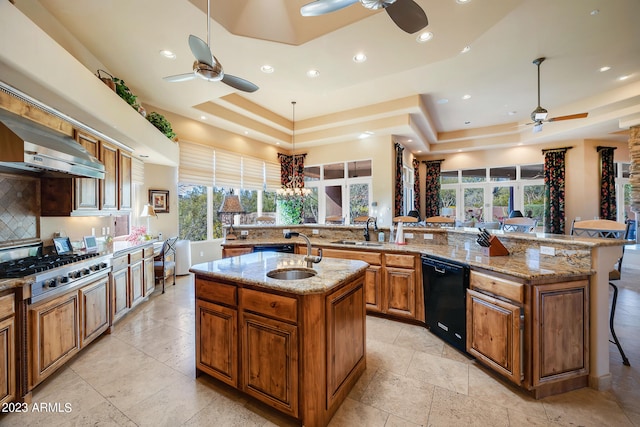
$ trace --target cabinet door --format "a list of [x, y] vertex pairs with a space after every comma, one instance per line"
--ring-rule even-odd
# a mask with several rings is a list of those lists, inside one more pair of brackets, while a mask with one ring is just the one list
[[79, 333], [79, 304], [77, 292], [72, 292], [46, 303], [29, 307], [29, 343], [30, 347], [28, 351], [30, 368], [29, 383], [30, 390], [54, 372], [79, 351], [80, 346]]
[[119, 209], [127, 210], [132, 208], [132, 159], [131, 155], [119, 150]]
[[229, 308], [203, 300], [196, 299], [196, 368], [234, 387], [238, 387], [238, 335], [237, 310]]
[[[99, 210], [99, 180], [94, 178], [77, 178], [75, 181], [75, 210]], [[99, 158], [99, 143], [97, 139], [89, 135], [80, 132], [76, 132], [75, 139], [81, 145], [94, 157]]]
[[129, 308], [129, 294], [128, 290], [129, 282], [129, 273], [128, 268], [126, 268], [113, 272], [111, 277], [112, 283], [112, 299], [111, 303], [112, 309], [112, 323], [114, 323], [125, 314], [126, 314]]
[[386, 313], [405, 318], [415, 319], [415, 269], [409, 269], [390, 267], [386, 267], [386, 271], [384, 288], [384, 310]]
[[100, 142], [100, 155], [99, 157], [105, 167], [105, 178], [100, 181], [100, 208], [104, 210], [116, 210], [118, 207], [118, 151], [116, 147], [102, 141]]
[[569, 377], [587, 375], [589, 371], [589, 356], [588, 351], [589, 329], [588, 280], [534, 286], [532, 311], [533, 319], [533, 385], [537, 386], [560, 379], [565, 379]]
[[521, 310], [519, 306], [489, 296], [472, 290], [467, 290], [467, 340], [466, 347], [468, 352], [479, 360], [518, 385], [522, 384], [522, 337], [523, 321], [521, 321]]
[[73, 182], [71, 178], [48, 178], [42, 177], [40, 180], [40, 190], [41, 194], [40, 201], [41, 216], [69, 216], [73, 210], [74, 204], [73, 199]]
[[100, 335], [109, 328], [109, 296], [108, 277], [104, 277], [98, 281], [79, 290], [81, 309], [81, 338], [80, 347], [82, 348]]
[[15, 321], [13, 316], [1, 321], [0, 322], [0, 404], [14, 401], [16, 397], [16, 386], [15, 343]]
[[374, 312], [382, 312], [383, 308], [382, 299], [382, 275], [381, 266], [370, 265], [365, 272], [365, 281], [364, 285], [365, 291], [365, 296], [367, 311]]
[[143, 260], [144, 268], [144, 295], [145, 297], [149, 295], [154, 291], [155, 287], [155, 279], [154, 262], [153, 258], [147, 258]]
[[130, 265], [130, 307], [134, 307], [136, 305], [141, 302], [144, 295], [144, 275], [143, 264], [142, 259]]
[[241, 326], [242, 330], [241, 339], [242, 356], [241, 360], [242, 374], [242, 390], [254, 397], [284, 413], [297, 417], [298, 413], [298, 347], [297, 326], [244, 311], [241, 314]]
[[222, 257], [225, 258], [230, 257], [237, 256], [253, 252], [253, 248], [251, 247], [241, 247], [237, 248], [223, 248], [222, 251]]

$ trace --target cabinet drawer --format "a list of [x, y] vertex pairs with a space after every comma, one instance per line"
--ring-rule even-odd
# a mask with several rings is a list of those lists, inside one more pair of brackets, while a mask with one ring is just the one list
[[132, 264], [143, 259], [143, 250], [141, 249], [133, 252], [129, 253], [129, 263]]
[[244, 310], [260, 313], [270, 317], [292, 322], [297, 322], [297, 299], [256, 291], [249, 289], [240, 289], [240, 304]]
[[323, 257], [344, 259], [359, 260], [366, 262], [372, 265], [381, 265], [381, 254], [376, 252], [354, 251], [335, 249], [327, 248], [323, 248]]
[[154, 252], [154, 248], [155, 247], [151, 246], [143, 249], [143, 257], [145, 258], [149, 258], [153, 256]]
[[237, 306], [237, 287], [232, 285], [225, 284], [208, 280], [200, 279], [196, 279], [196, 298], [208, 301], [220, 303], [231, 306]]
[[393, 254], [385, 254], [385, 265], [392, 267], [411, 268], [415, 268], [415, 256], [411, 255]]
[[513, 301], [524, 303], [524, 284], [515, 282], [501, 278], [474, 271], [470, 271], [470, 288], [472, 289], [485, 291], [495, 295], [501, 296]]
[[127, 267], [129, 263], [128, 260], [128, 256], [126, 255], [121, 255], [123, 256], [114, 257], [112, 260], [112, 270], [113, 272], [118, 271]]
[[15, 312], [14, 294], [13, 293], [0, 297], [0, 320], [10, 316], [14, 314]]

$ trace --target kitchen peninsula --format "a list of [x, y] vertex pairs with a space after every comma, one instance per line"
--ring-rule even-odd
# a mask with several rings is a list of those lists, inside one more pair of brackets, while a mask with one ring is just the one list
[[[275, 244], [289, 242], [283, 238], [283, 228], [312, 235], [313, 248], [323, 248], [325, 259], [332, 257], [364, 260], [370, 264], [365, 277], [365, 293], [368, 312], [396, 319], [424, 323], [425, 315], [420, 257], [433, 255], [468, 265], [471, 273], [467, 303], [467, 336], [479, 338], [467, 344], [467, 351], [483, 363], [538, 398], [587, 386], [598, 389], [608, 389], [612, 383], [609, 368], [609, 296], [608, 273], [621, 254], [622, 240], [586, 238], [538, 233], [504, 233], [499, 230], [492, 231], [510, 251], [508, 256], [485, 256], [476, 242], [478, 229], [469, 228], [405, 227], [406, 245], [363, 241], [363, 227], [314, 225], [287, 226], [234, 226], [236, 233], [245, 238], [223, 242], [223, 253], [250, 253], [253, 245]], [[485, 318], [482, 310], [493, 322], [484, 325], [476, 322]], [[397, 259], [410, 260], [412, 256], [417, 262], [396, 264]], [[397, 310], [399, 302], [405, 305], [404, 314]], [[406, 280], [398, 280], [398, 273], [402, 273]], [[383, 304], [375, 304], [378, 297]], [[383, 310], [394, 305], [394, 310]], [[486, 358], [478, 357], [483, 351]], [[572, 310], [565, 309], [571, 304]]]
[[[303, 257], [299, 255], [269, 252], [259, 252], [195, 265], [189, 270], [195, 274], [196, 314], [196, 374], [205, 373], [240, 390], [309, 426], [326, 426], [366, 367], [364, 276], [368, 266], [364, 261], [327, 259], [313, 265], [313, 270], [307, 268]], [[303, 279], [289, 280], [273, 279], [270, 275], [292, 270], [318, 274]]]

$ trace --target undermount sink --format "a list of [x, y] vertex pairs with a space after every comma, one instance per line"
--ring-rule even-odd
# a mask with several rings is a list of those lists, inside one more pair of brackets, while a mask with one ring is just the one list
[[286, 269], [278, 269], [267, 272], [267, 276], [274, 279], [283, 280], [297, 280], [309, 278], [317, 275], [316, 271], [312, 269], [298, 268], [290, 268]]
[[359, 246], [363, 246], [380, 247], [384, 245], [382, 243], [365, 241], [343, 240], [337, 240], [339, 241], [334, 241], [330, 243], [339, 244], [352, 245]]

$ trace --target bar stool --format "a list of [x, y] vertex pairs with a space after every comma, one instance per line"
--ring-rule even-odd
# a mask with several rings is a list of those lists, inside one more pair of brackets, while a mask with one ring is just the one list
[[[628, 239], [630, 228], [630, 220], [625, 224], [610, 220], [595, 220], [575, 221], [574, 219], [571, 229], [571, 235], [580, 236], [602, 238]], [[629, 361], [625, 354], [614, 330], [614, 320], [618, 294], [618, 287], [610, 281], [620, 279], [622, 262], [624, 254], [624, 245], [623, 248], [623, 253], [616, 264], [616, 268], [609, 272], [609, 284], [613, 290], [613, 294], [610, 315], [610, 331], [613, 338], [610, 342], [616, 345], [621, 355], [624, 365], [630, 366]]]

